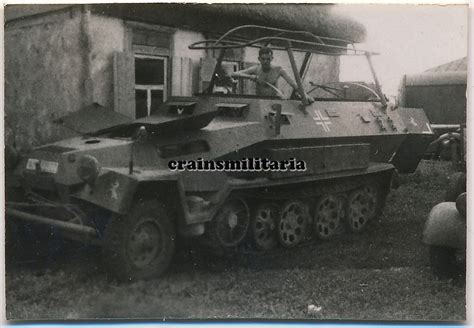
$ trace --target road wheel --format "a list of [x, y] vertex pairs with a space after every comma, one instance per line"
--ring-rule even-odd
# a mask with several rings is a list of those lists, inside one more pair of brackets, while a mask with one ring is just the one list
[[216, 241], [225, 248], [228, 248], [236, 246], [242, 242], [248, 231], [250, 224], [250, 216], [249, 209], [246, 203], [243, 199], [235, 197], [227, 200], [211, 222], [210, 220], [207, 229], [212, 241]]
[[258, 249], [265, 250], [269, 250], [274, 248], [278, 245], [277, 231], [278, 209], [278, 205], [271, 203], [265, 203], [258, 206], [255, 210], [252, 217], [251, 224], [252, 239], [255, 245]]
[[442, 246], [430, 246], [430, 262], [433, 273], [440, 279], [446, 279], [459, 277], [462, 273], [462, 266], [459, 265], [456, 254], [457, 250], [453, 248]]
[[348, 198], [345, 214], [347, 226], [351, 232], [359, 233], [365, 229], [369, 221], [378, 215], [383, 205], [382, 198], [376, 185], [367, 185], [351, 192]]
[[322, 197], [316, 204], [313, 213], [313, 219], [314, 229], [316, 234], [320, 239], [327, 240], [335, 235], [340, 225], [341, 219], [343, 216], [343, 204], [342, 199], [336, 196], [332, 195], [328, 195]]
[[284, 204], [280, 212], [278, 224], [278, 237], [281, 244], [285, 247], [294, 247], [307, 237], [307, 229], [309, 218], [308, 209], [307, 205], [300, 201], [294, 200], [290, 200]]
[[105, 230], [103, 253], [103, 259], [110, 273], [117, 277], [120, 281], [128, 281], [155, 278], [161, 275], [168, 267], [174, 253], [175, 245], [175, 229], [173, 223], [166, 210], [163, 204], [153, 200], [148, 200], [135, 205], [127, 215], [112, 217]]

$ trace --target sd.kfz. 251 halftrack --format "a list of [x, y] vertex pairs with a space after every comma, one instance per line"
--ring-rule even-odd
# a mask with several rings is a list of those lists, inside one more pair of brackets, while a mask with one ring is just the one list
[[[254, 26], [243, 26], [230, 31], [218, 40], [208, 40], [191, 45], [190, 49], [210, 49], [221, 52], [207, 90], [192, 97], [172, 97], [149, 117], [132, 120], [113, 112], [108, 113], [107, 126], [77, 137], [38, 147], [21, 160], [14, 171], [23, 200], [12, 199], [7, 192], [7, 220], [54, 227], [66, 237], [102, 246], [103, 260], [112, 273], [122, 280], [153, 278], [163, 273], [172, 259], [178, 234], [184, 237], [198, 236], [208, 244], [225, 251], [235, 251], [245, 240], [261, 251], [279, 247], [293, 247], [303, 242], [312, 233], [314, 238], [329, 239], [344, 225], [352, 232], [360, 232], [381, 212], [395, 172], [414, 171], [432, 137], [430, 126], [422, 109], [398, 108], [386, 102], [371, 64], [372, 53], [356, 49], [351, 41], [324, 38], [309, 33]], [[300, 98], [281, 99], [277, 96], [261, 96], [214, 92], [221, 79], [225, 79], [220, 68], [225, 52], [235, 48], [258, 47], [270, 43], [273, 49], [287, 53]], [[375, 88], [368, 99], [353, 99], [346, 91], [352, 88], [368, 88], [358, 83], [324, 85], [311, 84], [314, 89], [326, 91], [329, 97], [318, 97], [311, 103], [307, 100], [301, 76], [307, 67], [309, 60], [303, 60], [301, 67], [297, 67], [295, 57], [296, 51], [309, 58], [315, 54], [331, 56], [352, 55], [366, 57], [374, 78]], [[256, 161], [261, 159], [280, 163], [289, 160], [285, 170], [238, 170], [236, 166], [223, 170], [193, 170], [193, 165], [210, 165], [211, 160], [217, 165], [257, 165]], [[73, 124], [76, 112], [60, 121], [64, 125]], [[233, 37], [244, 33], [260, 36], [252, 40]], [[189, 164], [189, 160], [197, 161], [181, 171], [179, 165]], [[88, 108], [89, 113], [100, 109]]]

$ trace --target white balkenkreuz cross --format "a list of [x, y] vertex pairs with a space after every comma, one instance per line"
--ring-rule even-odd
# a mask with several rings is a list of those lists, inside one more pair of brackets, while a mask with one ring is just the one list
[[326, 116], [326, 117], [321, 114], [320, 110], [314, 110], [315, 115], [313, 118], [315, 121], [317, 125], [321, 125], [322, 126], [324, 131], [327, 132], [329, 132], [330, 131], [329, 124], [332, 124], [329, 117]]

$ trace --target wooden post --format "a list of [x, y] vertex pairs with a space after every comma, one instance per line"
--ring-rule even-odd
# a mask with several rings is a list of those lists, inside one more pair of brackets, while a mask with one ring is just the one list
[[287, 49], [287, 51], [290, 61], [294, 75], [298, 89], [298, 93], [300, 94], [303, 105], [305, 106], [309, 105], [309, 103], [306, 97], [306, 93], [305, 92], [302, 83], [301, 78], [298, 71], [294, 56], [291, 46], [290, 42]]
[[387, 107], [385, 96], [381, 90], [381, 88], [377, 77], [371, 60], [371, 56], [370, 53], [366, 53], [366, 55], [369, 65], [371, 72], [373, 76], [376, 87], [376, 91], [379, 96], [384, 107]]
[[[306, 75], [310, 61], [311, 63], [312, 53], [310, 52], [306, 52], [304, 57], [303, 62], [300, 68], [299, 75], [302, 79]], [[295, 94], [296, 90], [293, 90], [291, 95], [290, 99], [294, 99]]]

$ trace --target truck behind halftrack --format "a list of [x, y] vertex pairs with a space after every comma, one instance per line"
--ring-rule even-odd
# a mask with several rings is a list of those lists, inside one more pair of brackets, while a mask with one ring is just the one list
[[407, 75], [404, 76], [401, 82], [399, 93], [399, 102], [401, 107], [410, 107], [423, 108], [430, 122], [431, 127], [437, 139], [428, 146], [425, 157], [430, 157], [446, 159], [451, 159], [456, 165], [458, 161], [462, 161], [461, 155], [462, 139], [461, 126], [466, 124], [466, 117], [467, 99], [466, 95], [467, 81], [467, 71], [449, 71], [445, 72], [437, 72]]
[[[257, 250], [268, 250], [277, 247], [295, 247], [311, 238], [330, 239], [344, 226], [351, 232], [359, 233], [381, 213], [395, 172], [413, 172], [432, 138], [432, 130], [422, 109], [398, 108], [386, 102], [371, 64], [372, 53], [356, 49], [351, 41], [320, 37], [309, 33], [254, 26], [242, 26], [228, 32], [217, 40], [208, 40], [191, 45], [190, 49], [206, 49], [221, 52], [207, 90], [192, 97], [172, 97], [151, 116], [135, 120], [93, 106], [85, 110], [89, 115], [101, 114], [103, 118], [78, 127], [77, 112], [63, 118], [59, 123], [85, 133], [81, 136], [38, 147], [21, 159], [14, 172], [17, 183], [7, 194], [7, 220], [53, 227], [66, 237], [102, 246], [103, 261], [113, 274], [122, 281], [157, 277], [166, 270], [172, 259], [178, 237], [192, 237], [224, 252], [238, 250], [250, 241]], [[225, 52], [235, 48], [258, 47], [270, 43], [274, 50], [284, 51], [288, 54], [300, 98], [281, 99], [277, 96], [241, 95], [230, 86], [226, 95], [216, 89], [230, 79], [220, 69]], [[304, 92], [302, 77], [313, 54], [332, 56], [365, 56], [373, 75], [376, 89], [367, 91], [371, 96], [366, 99], [351, 99], [347, 89], [366, 87], [357, 83], [312, 84], [312, 90]], [[305, 95], [312, 93], [328, 94], [310, 103]], [[301, 67], [296, 67], [295, 52], [305, 55]], [[242, 35], [254, 35], [254, 39], [243, 39]], [[96, 127], [97, 122], [107, 123], [106, 127]]]

